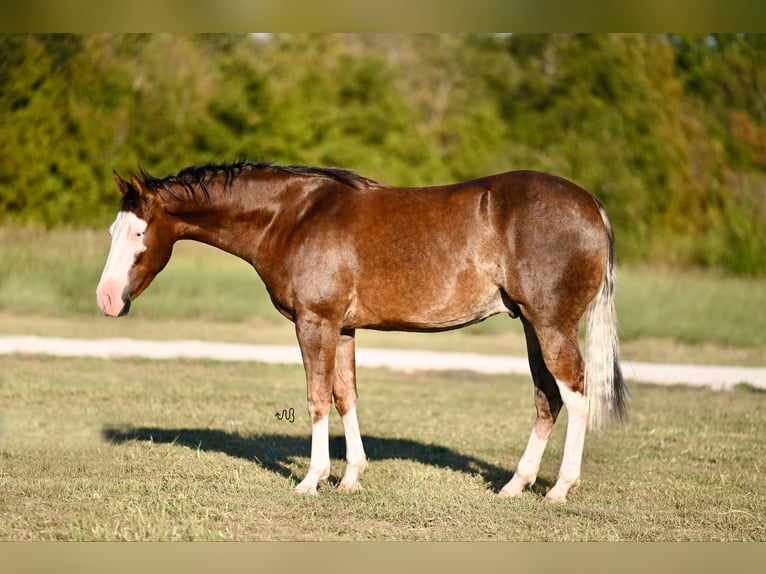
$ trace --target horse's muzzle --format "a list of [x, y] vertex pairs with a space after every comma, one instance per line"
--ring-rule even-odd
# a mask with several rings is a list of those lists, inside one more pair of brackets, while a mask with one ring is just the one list
[[130, 309], [131, 299], [125, 290], [120, 290], [113, 284], [109, 282], [98, 287], [97, 292], [97, 303], [102, 313], [107, 316], [118, 317], [127, 315]]

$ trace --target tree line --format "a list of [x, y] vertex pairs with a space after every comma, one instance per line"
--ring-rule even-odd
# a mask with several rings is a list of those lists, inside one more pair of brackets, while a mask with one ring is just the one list
[[620, 260], [717, 268], [740, 274], [766, 273], [766, 36], [746, 34], [538, 34], [209, 35], [35, 34], [0, 36], [0, 223], [85, 226], [105, 225], [118, 205], [110, 171], [137, 172], [139, 166], [161, 177], [193, 164], [244, 159], [352, 168], [365, 176], [395, 185], [414, 186], [448, 183], [513, 169], [543, 169], [571, 179], [601, 198], [614, 221]]

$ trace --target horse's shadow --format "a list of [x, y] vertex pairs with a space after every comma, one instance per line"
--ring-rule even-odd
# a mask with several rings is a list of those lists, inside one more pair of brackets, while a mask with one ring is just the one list
[[[205, 451], [215, 451], [254, 462], [271, 471], [288, 478], [294, 475], [291, 465], [298, 456], [307, 456], [310, 443], [308, 437], [298, 437], [285, 434], [265, 434], [243, 435], [239, 433], [207, 428], [165, 428], [151, 427], [105, 426], [102, 430], [103, 438], [113, 443], [122, 443], [130, 441], [148, 441], [156, 443], [170, 443]], [[494, 491], [498, 491], [510, 478], [511, 471], [474, 457], [465, 455], [447, 447], [407, 439], [365, 436], [363, 438], [366, 454], [371, 461], [389, 459], [403, 459], [474, 475], [478, 474]], [[345, 459], [345, 442], [342, 436], [330, 437], [330, 457], [338, 459]], [[535, 489], [550, 487], [547, 481], [539, 479]]]

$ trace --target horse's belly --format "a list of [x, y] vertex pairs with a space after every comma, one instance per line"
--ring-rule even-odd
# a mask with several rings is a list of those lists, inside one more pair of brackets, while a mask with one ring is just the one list
[[494, 285], [480, 288], [454, 285], [449, 288], [438, 290], [414, 286], [394, 292], [390, 291], [382, 293], [382, 297], [367, 296], [355, 298], [347, 316], [350, 327], [386, 330], [435, 331], [454, 329], [476, 323], [496, 314], [509, 311], [503, 300], [500, 289]]

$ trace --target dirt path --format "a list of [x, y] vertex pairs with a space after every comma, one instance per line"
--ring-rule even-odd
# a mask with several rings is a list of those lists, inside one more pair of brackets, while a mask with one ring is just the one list
[[[58, 356], [80, 356], [108, 358], [125, 357], [140, 357], [156, 359], [185, 358], [199, 358], [232, 361], [256, 361], [285, 364], [299, 364], [302, 360], [297, 346], [259, 345], [198, 341], [194, 340], [163, 341], [128, 339], [84, 339], [29, 336], [0, 336], [0, 354], [38, 354]], [[357, 348], [357, 365], [365, 367], [384, 367], [405, 371], [428, 370], [467, 370], [491, 374], [530, 374], [526, 357], [496, 356], [468, 353], [448, 353], [431, 351]], [[720, 390], [729, 388], [741, 382], [761, 388], [766, 388], [766, 368], [751, 367], [688, 365], [650, 363], [623, 361], [623, 370], [627, 380], [661, 384], [684, 384], [709, 387]]]

